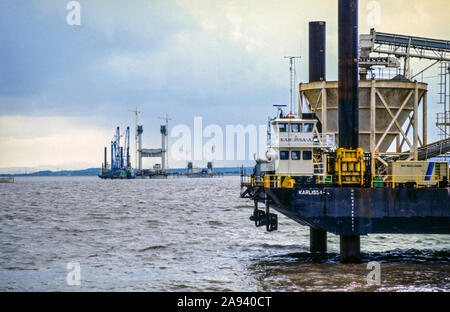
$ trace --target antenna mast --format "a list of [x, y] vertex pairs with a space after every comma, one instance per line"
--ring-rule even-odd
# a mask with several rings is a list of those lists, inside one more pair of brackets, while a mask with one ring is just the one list
[[286, 56], [283, 58], [291, 60], [290, 61], [290, 104], [289, 108], [290, 112], [289, 113], [292, 117], [293, 113], [293, 104], [295, 100], [294, 100], [295, 80], [295, 60], [297, 59], [301, 59], [301, 57], [299, 56]]

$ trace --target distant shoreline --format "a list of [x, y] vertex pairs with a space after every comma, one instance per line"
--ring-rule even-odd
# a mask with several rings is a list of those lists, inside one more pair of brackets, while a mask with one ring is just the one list
[[[32, 173], [26, 174], [25, 173], [19, 174], [0, 174], [0, 177], [44, 177], [49, 176], [53, 177], [84, 176], [97, 176], [100, 172], [101, 168], [87, 168], [89, 169], [77, 170], [51, 171], [40, 171]], [[221, 168], [214, 168], [214, 173], [220, 173], [226, 175], [240, 175], [241, 171], [241, 167], [225, 167]], [[170, 169], [169, 172], [173, 172], [186, 173], [186, 168], [180, 168], [178, 169]], [[244, 167], [244, 169], [247, 173], [251, 172], [252, 168], [250, 167]]]

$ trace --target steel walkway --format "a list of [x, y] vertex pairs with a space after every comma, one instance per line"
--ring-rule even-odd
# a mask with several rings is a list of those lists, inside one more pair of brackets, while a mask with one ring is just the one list
[[[446, 154], [446, 153], [450, 152], [450, 138], [447, 138], [447, 139], [435, 142], [425, 146], [418, 148], [418, 156], [419, 160], [425, 160], [442, 155]], [[405, 155], [397, 158], [392, 159], [405, 160], [410, 156]], [[409, 152], [404, 152], [407, 153]]]

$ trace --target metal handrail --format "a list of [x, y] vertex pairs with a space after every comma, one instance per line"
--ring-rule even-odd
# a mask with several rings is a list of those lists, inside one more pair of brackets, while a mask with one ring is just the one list
[[253, 183], [254, 177], [251, 175], [242, 175], [241, 178], [241, 184], [250, 185], [254, 184]]
[[336, 146], [335, 135], [333, 134], [325, 133], [327, 134], [321, 134], [313, 136], [318, 140], [317, 141], [313, 141], [313, 146], [316, 147], [332, 148], [336, 148]]
[[281, 188], [281, 184], [282, 176], [278, 175], [264, 175], [266, 176], [262, 176], [262, 181], [264, 185], [265, 188], [270, 188], [268, 189], [277, 188]]
[[[396, 179], [397, 178], [403, 177], [408, 177], [412, 178], [411, 180], [407, 181], [401, 181], [401, 183], [415, 183], [416, 187], [416, 189], [419, 185], [419, 183], [422, 184], [438, 185], [439, 183], [439, 176], [437, 175], [372, 175], [371, 183], [371, 187], [374, 188], [374, 183], [384, 183], [391, 184], [392, 188], [395, 189]], [[374, 180], [377, 178], [381, 178], [384, 180]], [[427, 181], [426, 182], [426, 178], [430, 178], [430, 181]], [[431, 181], [432, 177], [435, 181]], [[421, 181], [420, 178], [424, 178]]]
[[259, 186], [263, 186], [264, 184], [264, 180], [263, 176], [249, 175], [242, 175], [241, 178], [241, 186], [253, 186], [251, 187]]
[[295, 183], [295, 180], [288, 176], [276, 175], [241, 175], [241, 187], [247, 186], [248, 187], [263, 187], [269, 189], [276, 189], [287, 188], [291, 189]]

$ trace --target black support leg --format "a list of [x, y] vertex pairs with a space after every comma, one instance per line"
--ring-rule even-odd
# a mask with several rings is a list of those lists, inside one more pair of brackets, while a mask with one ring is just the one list
[[310, 228], [310, 251], [313, 252], [321, 252], [325, 253], [327, 250], [327, 232], [323, 230], [318, 230], [311, 227]]
[[340, 252], [341, 262], [344, 263], [359, 263], [360, 261], [360, 236], [358, 235], [343, 235], [341, 236], [340, 237]]

